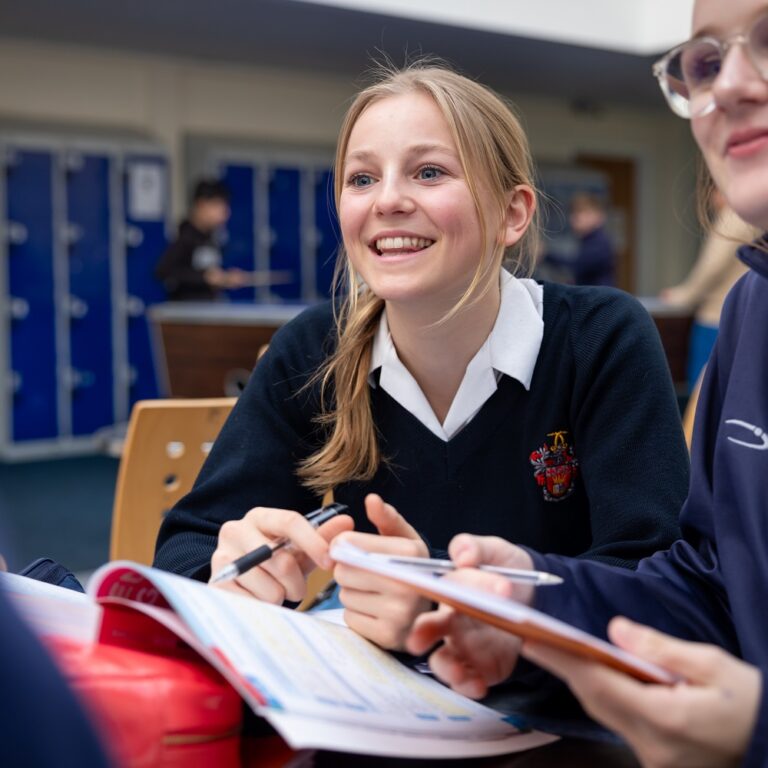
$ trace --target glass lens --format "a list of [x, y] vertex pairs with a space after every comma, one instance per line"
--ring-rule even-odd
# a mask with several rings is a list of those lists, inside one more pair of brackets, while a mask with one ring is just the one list
[[711, 100], [711, 87], [720, 70], [722, 55], [720, 46], [714, 40], [702, 39], [688, 42], [672, 52], [667, 61], [665, 72], [666, 92], [670, 105], [675, 112], [684, 117], [690, 117], [702, 113], [708, 106]]
[[695, 96], [697, 92], [710, 89], [721, 68], [722, 58], [720, 47], [713, 41], [705, 40], [692, 41], [682, 48], [679, 54], [679, 70], [681, 79], [685, 82], [686, 87], [691, 97]]
[[756, 21], [749, 33], [748, 42], [748, 49], [753, 63], [763, 78], [768, 77], [768, 14]]

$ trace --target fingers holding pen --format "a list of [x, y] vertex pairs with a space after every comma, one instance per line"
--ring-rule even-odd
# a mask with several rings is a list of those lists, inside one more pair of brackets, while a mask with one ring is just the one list
[[327, 567], [330, 562], [328, 556], [328, 542], [339, 533], [353, 528], [352, 519], [346, 515], [338, 515], [316, 528], [302, 515], [294, 511], [272, 508], [258, 507], [251, 510], [240, 520], [227, 522], [221, 527], [217, 546], [211, 561], [212, 574], [244, 555], [264, 545], [274, 546], [282, 540], [290, 541], [290, 546], [279, 549], [266, 561], [238, 576], [236, 580], [221, 583], [216, 585], [241, 594], [247, 594], [278, 605], [286, 600], [300, 601], [305, 593], [306, 575], [316, 565]]

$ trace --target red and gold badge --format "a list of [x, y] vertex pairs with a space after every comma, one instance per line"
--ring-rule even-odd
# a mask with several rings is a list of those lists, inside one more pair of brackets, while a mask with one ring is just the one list
[[567, 431], [560, 430], [552, 433], [547, 433], [548, 437], [553, 438], [550, 445], [545, 441], [542, 446], [530, 454], [530, 461], [534, 468], [534, 477], [541, 488], [546, 501], [561, 501], [571, 495], [575, 488], [575, 482], [578, 475], [578, 461], [575, 457], [572, 446], [566, 440]]

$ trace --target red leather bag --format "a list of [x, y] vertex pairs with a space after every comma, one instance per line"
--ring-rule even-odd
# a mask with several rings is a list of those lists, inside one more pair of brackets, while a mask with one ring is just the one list
[[242, 699], [219, 673], [199, 657], [190, 652], [186, 659], [112, 645], [86, 644], [57, 638], [50, 641], [51, 649], [65, 675], [91, 712], [107, 748], [120, 768], [233, 768], [240, 765], [240, 730], [242, 718]]

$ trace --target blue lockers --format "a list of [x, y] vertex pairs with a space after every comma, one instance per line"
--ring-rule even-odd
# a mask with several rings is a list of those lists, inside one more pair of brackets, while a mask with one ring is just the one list
[[[167, 163], [161, 152], [136, 152], [117, 144], [37, 140], [32, 142], [0, 136], [4, 172], [0, 178], [0, 229], [6, 234], [0, 247], [0, 308], [4, 309], [0, 331], [0, 378], [7, 383], [0, 405], [0, 458], [38, 457], [85, 450], [96, 445], [95, 434], [127, 419], [130, 406], [136, 399], [158, 395], [145, 310], [148, 304], [164, 299], [162, 291], [152, 275], [154, 264], [166, 244], [167, 200]], [[156, 187], [137, 195], [136, 184], [129, 183], [137, 167]]]
[[130, 181], [135, 173], [155, 170], [155, 182], [164, 185], [167, 174], [166, 160], [162, 156], [130, 153], [125, 156], [122, 172], [123, 211], [126, 225], [125, 236], [125, 312], [127, 328], [127, 367], [124, 372], [128, 387], [128, 410], [138, 400], [158, 397], [159, 390], [146, 311], [148, 305], [165, 301], [165, 291], [154, 275], [154, 268], [167, 243], [168, 194], [166, 189], [155, 190], [161, 197], [158, 210], [137, 210], [137, 206], [131, 204], [131, 190]]
[[[255, 189], [257, 180], [258, 169], [248, 165], [229, 164], [223, 169], [222, 178], [230, 193], [231, 199], [230, 203], [231, 215], [227, 227], [227, 237], [223, 249], [224, 265], [250, 271], [254, 269], [254, 220], [256, 201]], [[253, 288], [248, 287], [229, 292], [233, 301], [253, 301], [255, 293]]]
[[269, 183], [269, 226], [272, 234], [270, 251], [269, 268], [273, 270], [290, 272], [293, 276], [291, 282], [274, 286], [271, 291], [279, 298], [297, 300], [301, 298], [302, 259], [301, 192], [300, 188], [301, 172], [296, 168], [278, 167], [271, 169]]
[[233, 300], [254, 300], [268, 302], [312, 302], [329, 296], [338, 246], [338, 227], [336, 223], [330, 159], [305, 158], [298, 154], [293, 157], [264, 151], [255, 154], [241, 153], [213, 153], [212, 168], [226, 183], [231, 193], [231, 216], [223, 249], [224, 265], [230, 267], [236, 266], [246, 270], [270, 270], [290, 273], [290, 280], [275, 284], [268, 288], [246, 289], [229, 293]]
[[113, 331], [110, 258], [110, 158], [88, 154], [70, 154], [64, 161], [66, 167], [65, 194], [66, 206], [69, 324], [69, 378], [71, 393], [72, 434], [76, 436], [91, 434], [100, 428], [114, 423], [114, 389], [112, 335]]
[[6, 400], [6, 411], [14, 413], [9, 425], [10, 440], [23, 441], [54, 438], [58, 434], [55, 307], [54, 302], [53, 223], [52, 175], [53, 159], [50, 153], [35, 151], [7, 151], [5, 165], [6, 232], [8, 324], [7, 335], [9, 348], [6, 357], [10, 365], [6, 377], [10, 398]]
[[333, 175], [331, 171], [319, 171], [314, 174], [314, 216], [317, 235], [316, 242], [316, 265], [315, 278], [316, 290], [319, 296], [330, 296], [340, 236], [336, 215], [333, 188]]

